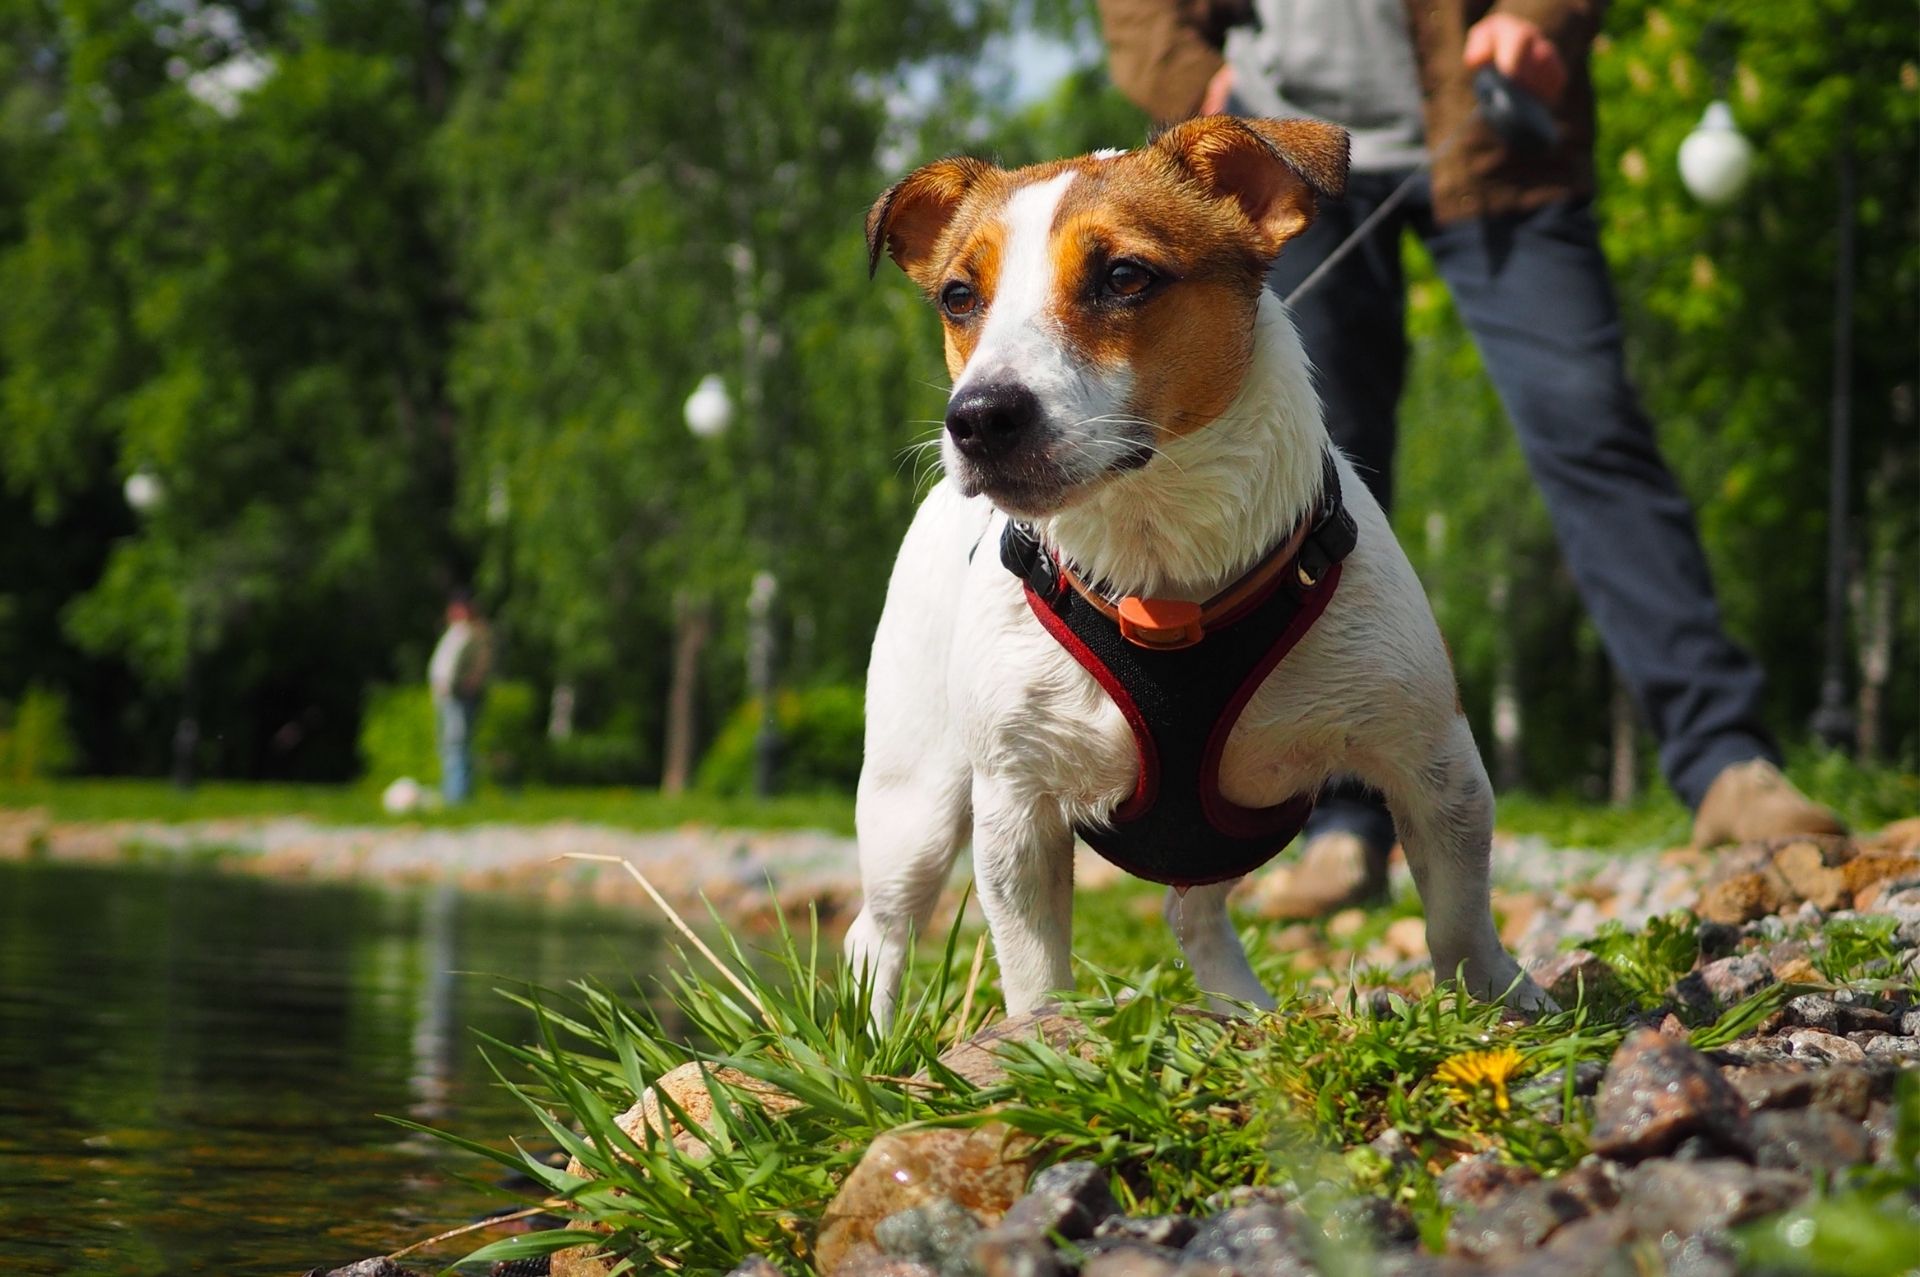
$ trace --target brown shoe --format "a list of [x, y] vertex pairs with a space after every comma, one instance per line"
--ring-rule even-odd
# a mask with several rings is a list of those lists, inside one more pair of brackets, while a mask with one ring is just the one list
[[1762, 758], [1726, 766], [1710, 785], [1695, 815], [1692, 842], [1697, 849], [1728, 843], [1741, 843], [1806, 834], [1845, 835], [1848, 828], [1833, 810], [1808, 798], [1771, 763]]
[[1387, 895], [1387, 863], [1390, 850], [1375, 847], [1356, 835], [1343, 831], [1329, 831], [1307, 840], [1296, 863], [1272, 868], [1253, 882], [1247, 901], [1249, 911], [1269, 919], [1297, 920], [1318, 918], [1351, 906], [1383, 902]]

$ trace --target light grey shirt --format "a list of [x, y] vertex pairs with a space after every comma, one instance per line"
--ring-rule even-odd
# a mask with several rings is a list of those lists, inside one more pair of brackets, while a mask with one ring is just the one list
[[1387, 171], [1410, 168], [1426, 159], [1421, 95], [1416, 55], [1404, 0], [1255, 0], [1260, 27], [1242, 26], [1230, 32], [1225, 52], [1234, 72], [1232, 111], [1249, 116], [1308, 116], [1344, 126], [1352, 135], [1351, 167], [1360, 171]]

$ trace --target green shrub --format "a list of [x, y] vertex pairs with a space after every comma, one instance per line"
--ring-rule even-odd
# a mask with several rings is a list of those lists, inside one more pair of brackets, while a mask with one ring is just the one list
[[424, 784], [438, 784], [440, 777], [433, 706], [429, 690], [421, 684], [375, 686], [369, 690], [360, 728], [358, 747], [365, 778], [381, 787], [400, 777], [410, 777]]
[[16, 783], [24, 783], [64, 773], [72, 768], [78, 760], [78, 750], [68, 726], [68, 701], [61, 693], [38, 687], [29, 688], [15, 707], [0, 704], [0, 775]]
[[[850, 791], [857, 782], [861, 762], [864, 720], [863, 694], [860, 688], [844, 685], [827, 685], [799, 691], [781, 691], [774, 702], [782, 745], [777, 783], [782, 792], [803, 793], [834, 789]], [[702, 792], [737, 796], [752, 792], [755, 747], [760, 721], [760, 701], [752, 699], [742, 704], [730, 717], [699, 767], [696, 785]]]
[[538, 776], [543, 783], [559, 786], [634, 786], [647, 779], [651, 761], [649, 750], [630, 727], [590, 733], [578, 733], [565, 739], [547, 740], [543, 746]]
[[[369, 691], [359, 736], [359, 752], [366, 779], [379, 786], [408, 776], [425, 784], [439, 784], [440, 774], [434, 711], [430, 690], [422, 684], [376, 686]], [[527, 683], [501, 680], [489, 685], [476, 725], [473, 749], [475, 764], [482, 778], [503, 784], [519, 784], [538, 766], [542, 744], [535, 691]]]

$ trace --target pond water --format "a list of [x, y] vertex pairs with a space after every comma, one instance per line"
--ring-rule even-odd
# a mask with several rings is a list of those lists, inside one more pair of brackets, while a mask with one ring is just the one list
[[660, 952], [660, 936], [635, 915], [427, 888], [404, 890], [291, 883], [182, 867], [106, 868], [0, 863], [0, 1274], [295, 1274], [392, 1250], [506, 1204], [484, 1190], [499, 1168], [382, 1120], [398, 1114], [489, 1142], [538, 1137], [525, 1108], [499, 1088], [480, 1053], [476, 1031], [514, 1042], [530, 1040], [529, 1016], [493, 990], [524, 981], [555, 989], [588, 974], [628, 989]]

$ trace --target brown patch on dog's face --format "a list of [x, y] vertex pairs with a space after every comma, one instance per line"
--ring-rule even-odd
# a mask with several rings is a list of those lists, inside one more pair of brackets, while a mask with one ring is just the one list
[[1157, 443], [1198, 430], [1219, 417], [1240, 391], [1253, 350], [1256, 314], [1268, 264], [1313, 215], [1316, 192], [1337, 191], [1344, 180], [1345, 134], [1309, 121], [1243, 121], [1215, 119], [1180, 125], [1143, 150], [1005, 171], [974, 161], [942, 161], [915, 173], [882, 196], [867, 219], [870, 253], [890, 252], [940, 309], [956, 402], [967, 389], [1030, 394], [1040, 405], [1015, 451], [1003, 420], [991, 459], [978, 439], [969, 437], [978, 490], [993, 491], [995, 467], [1031, 489], [1044, 471], [1063, 493], [1106, 472], [1148, 464]]

